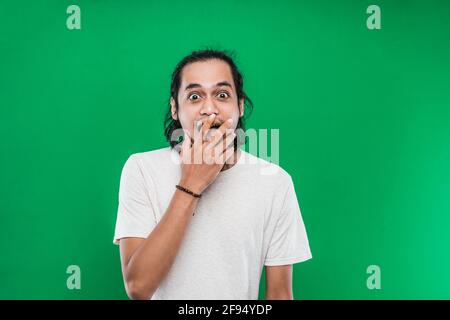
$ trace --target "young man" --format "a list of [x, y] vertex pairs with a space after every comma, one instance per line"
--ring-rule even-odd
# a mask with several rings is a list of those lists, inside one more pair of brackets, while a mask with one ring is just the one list
[[[263, 160], [240, 149], [237, 144], [236, 129], [243, 129], [244, 108], [253, 106], [243, 90], [243, 79], [232, 58], [224, 52], [212, 50], [195, 51], [179, 62], [172, 76], [170, 106], [166, 122], [165, 134], [170, 143], [170, 147], [131, 155], [125, 164], [122, 172], [114, 243], [120, 244], [122, 270], [127, 294], [133, 299], [257, 299], [262, 268], [266, 265], [266, 299], [292, 299], [292, 264], [311, 259], [311, 254], [306, 233], [292, 180], [289, 174], [277, 165]], [[180, 149], [174, 136], [177, 130], [182, 130], [184, 138]]]

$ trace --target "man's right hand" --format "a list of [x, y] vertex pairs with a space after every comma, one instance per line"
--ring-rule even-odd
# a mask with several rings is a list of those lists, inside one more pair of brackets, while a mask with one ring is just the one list
[[232, 118], [226, 121], [211, 135], [207, 134], [215, 120], [215, 114], [211, 114], [204, 123], [194, 122], [192, 133], [194, 134], [189, 134], [188, 130], [183, 130], [185, 134], [180, 153], [182, 171], [180, 185], [196, 193], [201, 194], [217, 177], [226, 161], [234, 155], [234, 141], [236, 134], [232, 128]]

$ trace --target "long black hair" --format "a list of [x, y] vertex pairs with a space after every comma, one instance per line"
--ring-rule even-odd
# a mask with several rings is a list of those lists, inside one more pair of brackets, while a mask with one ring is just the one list
[[[170, 98], [174, 98], [175, 104], [177, 112], [179, 107], [178, 102], [178, 93], [181, 83], [181, 77], [183, 69], [186, 65], [196, 62], [217, 59], [226, 62], [230, 67], [234, 83], [237, 92], [238, 104], [243, 98], [244, 102], [244, 115], [239, 118], [236, 128], [245, 131], [245, 121], [249, 116], [253, 109], [253, 104], [251, 100], [244, 91], [244, 84], [243, 77], [236, 65], [232, 57], [232, 54], [224, 51], [209, 49], [194, 51], [190, 54], [184, 57], [176, 66], [171, 78], [170, 95], [168, 103], [168, 110], [165, 116], [164, 123], [164, 135], [172, 148], [180, 142], [178, 141], [172, 141], [172, 133], [176, 130], [182, 128], [180, 121], [172, 118]], [[235, 148], [236, 146], [238, 136], [235, 141]]]

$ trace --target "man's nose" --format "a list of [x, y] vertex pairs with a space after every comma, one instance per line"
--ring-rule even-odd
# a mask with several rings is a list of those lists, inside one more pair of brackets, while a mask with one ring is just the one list
[[201, 110], [200, 112], [202, 115], [209, 116], [209, 115], [215, 113], [217, 116], [218, 112], [218, 109], [215, 104], [211, 99], [207, 99], [203, 105]]

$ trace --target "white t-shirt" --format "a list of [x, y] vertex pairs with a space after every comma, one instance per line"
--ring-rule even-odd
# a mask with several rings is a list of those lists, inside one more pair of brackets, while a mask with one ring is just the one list
[[[266, 161], [241, 150], [241, 155], [235, 165], [219, 174], [215, 181], [203, 192], [171, 269], [160, 284], [152, 299], [258, 299], [259, 283], [263, 267], [293, 264], [312, 258], [305, 229], [292, 180], [289, 174], [277, 165]], [[114, 239], [114, 243], [118, 244], [120, 239], [126, 237], [137, 237], [146, 238], [163, 216], [176, 189], [175, 185], [180, 182], [181, 172], [179, 152], [167, 147], [160, 149], [131, 155], [125, 164], [121, 175], [118, 211]]]

